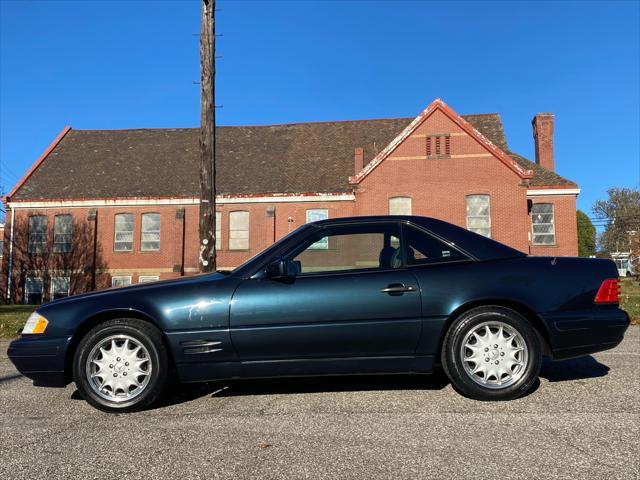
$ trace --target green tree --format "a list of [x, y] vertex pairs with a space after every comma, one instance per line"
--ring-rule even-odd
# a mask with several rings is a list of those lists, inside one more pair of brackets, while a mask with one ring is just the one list
[[600, 220], [604, 220], [605, 224], [605, 230], [600, 236], [598, 240], [600, 248], [607, 252], [630, 251], [631, 232], [636, 232], [640, 231], [640, 189], [624, 188], [613, 188], [608, 190], [609, 199], [605, 200], [600, 200], [595, 203], [592, 210], [595, 216]]
[[588, 257], [595, 254], [596, 240], [596, 230], [588, 216], [582, 211], [578, 209], [577, 214], [578, 247], [580, 257]]

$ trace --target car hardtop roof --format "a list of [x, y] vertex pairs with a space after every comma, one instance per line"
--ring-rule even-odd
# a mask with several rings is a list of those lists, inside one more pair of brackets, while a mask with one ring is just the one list
[[445, 221], [430, 217], [410, 215], [378, 215], [374, 216], [341, 217], [317, 221], [309, 224], [320, 227], [344, 224], [363, 223], [387, 221], [409, 222], [421, 227], [452, 244], [477, 260], [484, 261], [512, 258], [525, 257], [525, 253], [486, 237]]

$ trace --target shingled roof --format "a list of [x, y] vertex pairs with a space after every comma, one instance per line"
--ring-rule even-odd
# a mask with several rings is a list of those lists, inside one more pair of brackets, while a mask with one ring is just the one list
[[[47, 157], [14, 194], [11, 200], [155, 197], [187, 197], [199, 195], [199, 129], [86, 130], [70, 130]], [[290, 124], [285, 125], [217, 128], [217, 194], [257, 194], [280, 193], [342, 192], [352, 191], [347, 178], [353, 174], [354, 147], [364, 147], [366, 164], [408, 125], [414, 118]], [[536, 186], [569, 186], [573, 183], [509, 150], [499, 114], [463, 116], [468, 122], [525, 168], [533, 170], [535, 175], [530, 183]]]

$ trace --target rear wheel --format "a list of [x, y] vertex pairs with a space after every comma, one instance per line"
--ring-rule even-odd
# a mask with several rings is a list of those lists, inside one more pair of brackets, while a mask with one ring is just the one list
[[506, 308], [497, 306], [489, 306], [473, 309], [463, 314], [453, 323], [446, 334], [441, 355], [444, 370], [456, 389], [469, 397], [480, 400], [507, 400], [517, 398], [529, 391], [537, 380], [541, 364], [541, 347], [537, 334], [528, 321], [516, 312]]
[[168, 355], [160, 333], [153, 325], [138, 319], [114, 319], [99, 325], [90, 331], [80, 342], [74, 360], [74, 380], [79, 391], [85, 400], [98, 409], [110, 412], [127, 412], [142, 409], [149, 406], [159, 398], [166, 386], [169, 366]]

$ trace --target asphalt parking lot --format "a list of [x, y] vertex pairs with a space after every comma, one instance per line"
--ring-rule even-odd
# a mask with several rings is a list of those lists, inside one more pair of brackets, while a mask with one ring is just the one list
[[98, 412], [79, 399], [73, 384], [64, 389], [37, 389], [15, 371], [6, 356], [7, 341], [0, 341], [0, 479], [79, 478], [391, 478], [467, 478], [476, 480], [497, 478], [640, 479], [640, 327], [632, 327], [619, 348], [581, 359], [545, 364], [538, 389], [524, 398], [506, 403], [483, 403], [459, 397], [443, 377], [390, 376], [224, 382], [188, 387], [172, 393], [163, 406], [153, 410], [129, 415], [111, 415]]

